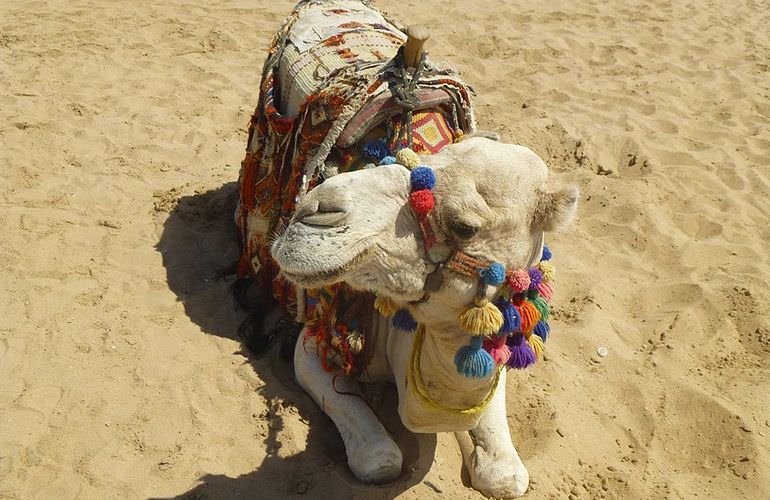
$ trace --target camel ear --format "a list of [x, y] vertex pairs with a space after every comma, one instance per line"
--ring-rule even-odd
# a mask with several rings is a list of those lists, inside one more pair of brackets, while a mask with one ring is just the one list
[[553, 231], [565, 227], [574, 219], [577, 209], [577, 203], [579, 195], [579, 190], [575, 186], [571, 186], [564, 189], [553, 192], [538, 191], [538, 200], [536, 204], [533, 216], [532, 222], [534, 230]]

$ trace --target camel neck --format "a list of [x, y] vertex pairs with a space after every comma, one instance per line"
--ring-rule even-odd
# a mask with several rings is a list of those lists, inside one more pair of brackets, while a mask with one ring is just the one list
[[455, 367], [454, 358], [458, 349], [468, 343], [468, 334], [460, 329], [433, 329], [426, 326], [423, 341], [420, 347], [418, 369], [428, 395], [431, 399], [444, 406], [455, 408], [469, 408], [479, 405], [487, 396], [492, 388], [495, 381], [495, 374], [482, 378], [469, 378], [459, 373]]

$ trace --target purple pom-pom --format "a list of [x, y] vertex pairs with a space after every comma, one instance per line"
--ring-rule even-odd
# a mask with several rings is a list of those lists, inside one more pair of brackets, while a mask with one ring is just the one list
[[497, 262], [491, 262], [488, 267], [481, 270], [480, 277], [485, 284], [496, 286], [502, 284], [505, 280], [506, 275], [505, 272], [505, 267], [501, 264]]
[[528, 272], [530, 277], [530, 281], [529, 290], [536, 290], [543, 277], [542, 273], [539, 269], [535, 268], [531, 268]]
[[366, 157], [375, 159], [379, 160], [388, 155], [388, 149], [387, 145], [384, 140], [380, 139], [370, 141], [362, 146], [362, 151]]
[[524, 341], [524, 336], [521, 334], [515, 334], [507, 340], [507, 344], [511, 352], [511, 355], [506, 364], [511, 368], [522, 369], [532, 364], [536, 361], [536, 356], [530, 345]]
[[395, 164], [396, 162], [396, 158], [392, 156], [385, 156], [380, 160], [379, 165], [388, 165]]
[[417, 323], [407, 309], [399, 309], [395, 314], [392, 320], [392, 325], [397, 328], [401, 330], [409, 332], [414, 331], [417, 327]]
[[411, 171], [410, 178], [411, 186], [413, 191], [425, 189], [432, 190], [435, 185], [435, 175], [433, 171], [430, 167], [422, 166], [418, 166]]
[[544, 342], [547, 340], [550, 330], [548, 323], [543, 321], [539, 321], [535, 326], [533, 330], [533, 333], [539, 336]]
[[552, 253], [548, 246], [543, 245], [543, 247], [541, 260], [546, 261], [550, 260], [552, 257]]
[[500, 330], [500, 333], [507, 334], [516, 332], [520, 329], [521, 323], [521, 319], [517, 310], [511, 302], [500, 299], [494, 303], [501, 312], [504, 320], [503, 325]]

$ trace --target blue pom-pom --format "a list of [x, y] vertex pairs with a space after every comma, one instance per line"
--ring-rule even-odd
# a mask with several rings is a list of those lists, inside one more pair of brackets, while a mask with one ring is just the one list
[[366, 157], [375, 159], [379, 161], [379, 160], [388, 155], [388, 149], [387, 145], [384, 140], [380, 139], [370, 141], [362, 146], [362, 151]]
[[491, 355], [487, 351], [482, 348], [482, 336], [473, 336], [469, 345], [459, 348], [455, 356], [455, 364], [458, 372], [463, 375], [470, 378], [483, 378], [488, 376], [492, 373], [494, 365], [494, 361]]
[[418, 327], [417, 323], [411, 315], [408, 310], [404, 309], [399, 309], [395, 314], [392, 320], [392, 325], [397, 328], [401, 330], [409, 332], [413, 331]]
[[397, 159], [393, 156], [389, 156], [389, 155], [384, 157], [380, 160], [379, 165], [386, 165], [395, 164]]
[[519, 331], [521, 324], [521, 319], [519, 313], [515, 307], [511, 302], [500, 299], [494, 303], [501, 312], [503, 317], [504, 321], [499, 333], [508, 334]]
[[546, 261], [550, 260], [552, 257], [552, 253], [548, 246], [543, 245], [543, 247], [541, 260]]
[[433, 171], [430, 167], [422, 166], [418, 166], [411, 171], [410, 178], [411, 186], [413, 191], [425, 189], [431, 190], [435, 185], [435, 175]]
[[545, 342], [547, 339], [550, 332], [550, 328], [547, 322], [540, 321], [534, 326], [533, 333], [537, 335]]
[[505, 268], [502, 264], [495, 262], [491, 262], [487, 268], [481, 270], [480, 275], [481, 278], [484, 283], [495, 286], [502, 284], [505, 280]]

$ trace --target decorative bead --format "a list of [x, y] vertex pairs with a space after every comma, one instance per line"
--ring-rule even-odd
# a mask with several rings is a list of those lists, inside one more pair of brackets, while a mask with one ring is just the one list
[[540, 271], [542, 275], [542, 281], [547, 283], [551, 281], [553, 278], [555, 270], [553, 264], [549, 261], [541, 261], [538, 266]]
[[521, 292], [526, 290], [529, 288], [531, 280], [529, 275], [527, 271], [521, 270], [516, 270], [511, 273], [508, 277], [508, 282], [511, 288], [515, 292]]
[[410, 178], [411, 187], [412, 191], [422, 190], [425, 189], [432, 190], [435, 185], [435, 175], [433, 171], [430, 167], [422, 166], [418, 166], [411, 171]]
[[539, 269], [535, 268], [531, 268], [528, 272], [530, 279], [529, 289], [536, 290], [538, 285], [542, 280], [542, 274]]
[[426, 189], [410, 192], [410, 203], [414, 211], [419, 215], [426, 215], [432, 211], [435, 205], [435, 200], [432, 192]]
[[489, 285], [496, 286], [502, 284], [505, 280], [506, 275], [504, 266], [497, 262], [491, 262], [488, 267], [481, 270], [480, 275], [483, 282]]
[[388, 165], [397, 163], [396, 158], [393, 156], [385, 156], [380, 160], [379, 165]]
[[401, 330], [409, 332], [414, 331], [417, 327], [417, 323], [411, 315], [406, 309], [399, 309], [395, 314], [392, 320], [392, 325], [397, 328]]
[[482, 336], [473, 336], [469, 345], [459, 348], [455, 356], [455, 364], [458, 372], [463, 375], [470, 378], [483, 378], [488, 376], [493, 372], [494, 362], [492, 355], [482, 348]]
[[412, 150], [408, 148], [403, 148], [397, 152], [396, 157], [396, 162], [410, 169], [419, 166], [419, 156]]
[[507, 343], [511, 353], [510, 357], [506, 364], [511, 368], [522, 369], [534, 363], [536, 359], [535, 354], [530, 344], [526, 342], [523, 335], [519, 333], [508, 338]]
[[483, 299], [478, 303], [459, 315], [459, 319], [462, 327], [467, 331], [474, 335], [490, 335], [495, 334], [502, 328], [504, 321], [503, 316], [500, 310], [487, 300]]
[[552, 257], [552, 253], [548, 246], [543, 246], [541, 261], [547, 261], [551, 259]]
[[376, 139], [367, 143], [362, 146], [362, 151], [366, 157], [375, 159], [379, 161], [379, 160], [388, 155], [388, 149], [387, 145], [384, 140], [380, 139]]

